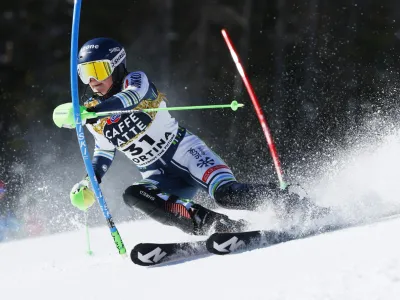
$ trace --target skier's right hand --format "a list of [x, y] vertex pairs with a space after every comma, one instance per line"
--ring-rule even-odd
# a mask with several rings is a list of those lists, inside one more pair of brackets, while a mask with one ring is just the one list
[[78, 183], [74, 185], [70, 193], [70, 197], [72, 205], [83, 211], [85, 211], [94, 204], [95, 200], [95, 196], [93, 192], [89, 187], [89, 180], [86, 176], [86, 178], [82, 180]]
[[[72, 129], [76, 127], [73, 107], [71, 103], [65, 103], [56, 107], [53, 112], [53, 120], [56, 125], [61, 128], [67, 128]], [[80, 110], [82, 122], [82, 126], [88, 123], [87, 120], [94, 122], [93, 120], [98, 120], [95, 117], [95, 113], [89, 109], [84, 106], [80, 106]]]

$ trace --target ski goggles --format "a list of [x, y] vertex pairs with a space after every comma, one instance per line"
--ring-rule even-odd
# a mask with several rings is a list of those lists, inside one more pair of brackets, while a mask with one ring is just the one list
[[101, 60], [78, 64], [78, 73], [81, 80], [84, 84], [89, 84], [91, 78], [92, 78], [98, 81], [102, 81], [106, 79], [111, 75], [115, 68], [117, 66], [125, 59], [126, 55], [123, 48], [112, 60]]
[[5, 193], [6, 192], [6, 188], [0, 187], [0, 194]]
[[113, 68], [111, 66], [111, 62], [108, 60], [103, 60], [101, 61], [97, 61], [79, 64], [78, 67], [78, 73], [82, 82], [85, 84], [89, 84], [91, 78], [93, 78], [98, 81], [102, 81], [109, 77], [112, 73], [113, 72]]

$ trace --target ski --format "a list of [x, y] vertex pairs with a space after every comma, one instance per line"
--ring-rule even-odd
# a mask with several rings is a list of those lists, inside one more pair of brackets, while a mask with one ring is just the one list
[[130, 254], [131, 260], [136, 264], [142, 266], [151, 266], [181, 261], [187, 258], [192, 258], [197, 256], [204, 255], [208, 253], [205, 243], [205, 241], [196, 241], [194, 242], [188, 242], [166, 243], [141, 243], [136, 245], [132, 250]]
[[286, 242], [294, 240], [300, 239], [349, 227], [349, 224], [343, 225], [327, 225], [317, 228], [307, 230], [299, 231], [299, 229], [294, 228], [291, 230], [285, 231], [263, 230], [250, 231], [233, 233], [213, 233], [206, 241], [206, 248], [211, 253], [219, 255], [225, 255], [240, 251], [245, 251], [252, 250], [256, 248], [264, 248]]
[[258, 230], [256, 231], [251, 231], [232, 233], [215, 233], [210, 236], [206, 241], [206, 247], [209, 252], [215, 254], [220, 255], [224, 255], [239, 251], [240, 250], [250, 250], [254, 248], [271, 246], [297, 238], [296, 236], [287, 232], [283, 232], [270, 230]]
[[288, 233], [268, 230], [264, 231], [250, 231], [234, 233], [215, 233], [210, 236], [206, 240], [191, 242], [161, 243], [141, 243], [136, 245], [132, 250], [130, 256], [132, 261], [136, 264], [142, 266], [150, 266], [170, 264], [213, 254], [225, 255], [241, 250], [250, 250], [259, 247], [264, 247], [287, 241], [296, 238]]
[[397, 210], [396, 213], [391, 212], [376, 219], [368, 219], [345, 223], [329, 224], [308, 228], [304, 228], [294, 227], [290, 230], [284, 231], [262, 230], [232, 233], [213, 233], [206, 241], [206, 248], [211, 253], [219, 255], [224, 255], [240, 251], [252, 250], [258, 248], [263, 248], [294, 240], [302, 239], [322, 234], [369, 224], [384, 221], [393, 218], [400, 217], [399, 213]]

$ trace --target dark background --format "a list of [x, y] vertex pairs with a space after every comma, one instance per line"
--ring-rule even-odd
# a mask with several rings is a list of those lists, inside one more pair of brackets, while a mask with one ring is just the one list
[[[119, 40], [128, 52], [128, 70], [143, 70], [168, 97], [170, 106], [230, 103], [234, 99], [247, 105], [237, 113], [225, 110], [172, 113], [186, 126], [201, 137], [229, 163], [239, 179], [256, 181], [276, 178], [266, 142], [248, 96], [219, 30], [226, 28], [230, 34], [265, 112], [285, 170], [289, 179], [291, 174], [312, 175], [320, 161], [329, 158], [333, 152], [351, 146], [357, 135], [379, 136], [379, 132], [366, 129], [364, 123], [374, 117], [382, 124], [396, 124], [398, 114], [397, 93], [399, 74], [400, 2], [391, 0], [213, 0], [196, 1], [184, 0], [124, 0], [112, 1], [83, 1], [80, 28], [80, 45], [91, 38], [105, 36]], [[69, 191], [73, 184], [81, 179], [85, 172], [74, 130], [60, 129], [52, 123], [52, 111], [57, 105], [70, 101], [69, 57], [73, 1], [59, 0], [19, 0], [15, 1], [1, 1], [0, 26], [0, 178], [8, 183], [10, 203], [20, 212], [45, 216], [52, 228], [67, 229], [81, 218], [69, 203]], [[127, 167], [126, 159], [119, 155], [102, 186], [112, 212], [117, 220], [131, 215], [122, 204], [121, 194], [125, 187], [138, 178], [134, 165]], [[91, 222], [102, 222], [100, 210], [95, 207]], [[92, 138], [87, 135], [90, 146]]]

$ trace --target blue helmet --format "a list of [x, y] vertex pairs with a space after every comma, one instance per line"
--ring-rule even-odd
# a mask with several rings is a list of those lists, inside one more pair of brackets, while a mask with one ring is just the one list
[[[127, 73], [126, 66], [126, 55], [125, 50], [122, 45], [113, 39], [100, 37], [90, 40], [83, 45], [80, 50], [78, 56], [78, 72], [82, 81], [87, 85], [91, 77], [101, 81], [112, 75], [114, 85], [121, 84]], [[94, 71], [87, 73], [81, 68], [91, 62], [97, 62], [102, 61], [105, 66], [103, 72], [98, 72]], [[99, 79], [97, 74], [101, 74]]]

